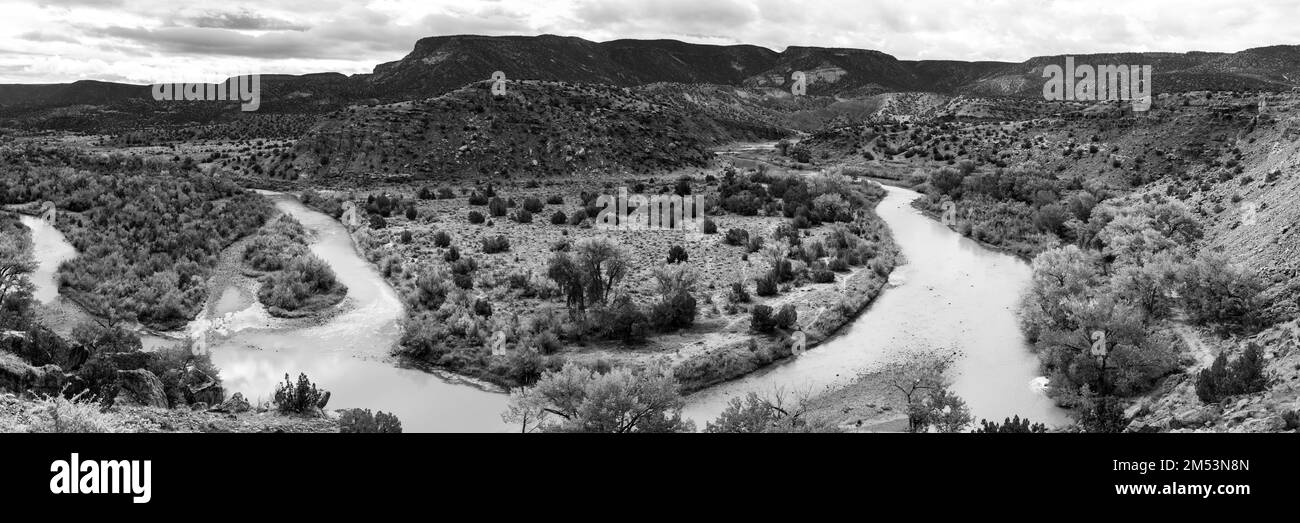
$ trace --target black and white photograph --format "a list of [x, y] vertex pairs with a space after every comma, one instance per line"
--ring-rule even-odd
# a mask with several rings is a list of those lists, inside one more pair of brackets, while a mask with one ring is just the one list
[[[1001, 488], [1048, 489], [1048, 481], [1124, 503], [1251, 504], [1297, 486], [1277, 476], [1300, 466], [1291, 434], [1300, 427], [1300, 1], [832, 0], [278, 0], [215, 2], [144, 0], [0, 0], [0, 448], [14, 460], [2, 475], [40, 503], [101, 503], [124, 511], [186, 501], [189, 489], [220, 489], [228, 480], [179, 463], [196, 457], [212, 468], [243, 467], [242, 478], [289, 474], [270, 458], [398, 467], [365, 452], [390, 452], [421, 468], [455, 458], [461, 468], [531, 479], [578, 456], [704, 480], [745, 472], [721, 462], [788, 461], [805, 452], [808, 478], [819, 482], [860, 466], [910, 482], [1008, 459]], [[301, 482], [386, 482], [318, 465]], [[973, 492], [994, 488], [965, 471]]]

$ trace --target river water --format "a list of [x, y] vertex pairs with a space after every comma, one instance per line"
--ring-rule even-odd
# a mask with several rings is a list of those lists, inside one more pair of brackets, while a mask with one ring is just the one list
[[[889, 225], [908, 262], [891, 275], [891, 284], [875, 303], [839, 336], [795, 358], [756, 374], [690, 395], [685, 414], [701, 427], [720, 413], [729, 398], [775, 388], [821, 390], [845, 383], [893, 351], [905, 348], [955, 347], [964, 353], [956, 367], [953, 389], [967, 401], [976, 417], [998, 419], [1015, 414], [1051, 424], [1065, 423], [1065, 413], [1033, 389], [1037, 365], [1016, 325], [1014, 307], [1031, 274], [1028, 265], [1013, 257], [990, 251], [921, 215], [908, 204], [919, 194], [889, 186], [877, 212]], [[359, 255], [345, 228], [333, 218], [305, 207], [291, 196], [266, 192], [265, 196], [316, 234], [310, 250], [330, 264], [348, 289], [343, 312], [316, 326], [301, 327], [270, 317], [257, 302], [245, 307], [236, 288], [221, 290], [215, 305], [190, 325], [190, 334], [201, 334], [229, 393], [241, 392], [252, 401], [271, 400], [276, 384], [303, 371], [318, 385], [332, 392], [329, 408], [361, 407], [396, 413], [407, 432], [496, 432], [513, 430], [499, 419], [508, 398], [452, 376], [399, 367], [387, 354], [400, 337], [399, 321], [404, 313], [399, 297], [374, 268]], [[36, 218], [24, 217], [22, 222], [32, 229], [40, 268], [33, 279], [43, 303], [58, 295], [53, 276], [59, 262], [75, 254], [59, 232]]]
[[61, 263], [76, 256], [76, 250], [54, 226], [42, 219], [26, 215], [20, 215], [20, 222], [30, 230], [33, 243], [33, 256], [38, 262], [37, 268], [29, 277], [34, 286], [34, 297], [38, 303], [49, 304], [58, 297], [58, 286], [56, 276], [57, 269]]
[[966, 400], [976, 419], [1000, 420], [1014, 414], [1051, 425], [1066, 423], [1066, 413], [1037, 391], [1038, 362], [1019, 330], [1014, 311], [1032, 272], [1027, 264], [1012, 256], [992, 251], [926, 217], [909, 205], [919, 194], [909, 190], [887, 186], [888, 196], [878, 205], [877, 212], [889, 226], [907, 261], [891, 274], [890, 284], [872, 306], [836, 337], [792, 359], [749, 376], [690, 395], [685, 415], [701, 426], [720, 415], [730, 398], [756, 392], [762, 395], [776, 390], [821, 392], [849, 382], [860, 373], [884, 361], [891, 352], [906, 349], [957, 348], [962, 354], [955, 367], [952, 390]]

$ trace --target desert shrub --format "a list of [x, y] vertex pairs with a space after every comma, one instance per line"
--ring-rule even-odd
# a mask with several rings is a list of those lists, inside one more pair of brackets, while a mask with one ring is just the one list
[[775, 324], [772, 315], [772, 308], [766, 305], [756, 305], [751, 311], [751, 315], [750, 326], [751, 330], [762, 333], [768, 333], [774, 330]]
[[30, 423], [27, 427], [28, 432], [41, 433], [109, 433], [121, 431], [123, 423], [116, 414], [102, 412], [99, 403], [78, 395], [68, 398], [60, 395], [38, 397], [35, 402], [35, 407], [30, 413]]
[[439, 230], [433, 234], [433, 242], [436, 248], [445, 248], [451, 245], [451, 236], [447, 232]]
[[667, 263], [671, 264], [687, 262], [688, 258], [688, 253], [681, 245], [674, 245], [669, 250], [667, 258]]
[[548, 197], [546, 203], [552, 205], [563, 205], [564, 201], [563, 197], [559, 195], [553, 195]]
[[418, 216], [418, 212], [414, 206], [407, 208], [405, 212], [405, 217], [409, 220], [416, 220]]
[[402, 426], [400, 421], [394, 414], [390, 414], [380, 411], [373, 415], [369, 409], [354, 408], [341, 411], [339, 424], [341, 433], [402, 433]]
[[702, 229], [704, 234], [716, 234], [717, 230], [717, 225], [712, 219], [708, 218], [704, 218], [703, 225]]
[[811, 273], [811, 278], [814, 283], [831, 283], [835, 281], [835, 274], [831, 270], [824, 268], [813, 269]]
[[371, 214], [369, 220], [370, 228], [378, 230], [386, 228], [387, 224], [387, 220], [381, 215], [377, 214]]
[[526, 197], [522, 206], [523, 209], [531, 213], [537, 213], [541, 212], [544, 206], [541, 200], [535, 197]]
[[514, 220], [519, 223], [524, 224], [531, 223], [533, 219], [533, 216], [531, 212], [525, 209], [521, 209], [514, 214]]
[[744, 229], [734, 228], [728, 230], [724, 237], [724, 242], [729, 245], [738, 246], [745, 245], [749, 240], [750, 236], [748, 231]]
[[828, 264], [829, 270], [836, 272], [845, 272], [849, 270], [849, 264], [844, 257], [837, 257], [831, 259]]
[[981, 427], [974, 430], [973, 433], [1047, 433], [1047, 427], [1041, 423], [1031, 423], [1029, 419], [1022, 419], [1017, 415], [1010, 418], [1006, 418], [1002, 423], [991, 422], [981, 418]]
[[747, 303], [751, 301], [751, 298], [743, 282], [733, 282], [730, 286], [730, 291], [728, 297], [732, 303]]
[[633, 302], [629, 296], [624, 294], [615, 298], [609, 306], [598, 309], [595, 314], [595, 323], [600, 326], [600, 336], [609, 339], [617, 339], [625, 342], [632, 343], [643, 341], [650, 325], [649, 320], [644, 312]]
[[481, 224], [485, 222], [485, 216], [481, 213], [477, 211], [470, 211], [468, 215], [468, 220], [470, 224]]
[[507, 202], [498, 197], [493, 197], [488, 204], [489, 215], [493, 217], [501, 217], [506, 216], [508, 209]]
[[455, 199], [455, 194], [451, 189], [444, 187], [438, 189], [437, 196], [438, 199]]
[[1267, 386], [1267, 380], [1264, 374], [1265, 363], [1260, 348], [1252, 341], [1239, 357], [1229, 363], [1226, 352], [1221, 352], [1209, 368], [1201, 370], [1197, 377], [1196, 391], [1199, 398], [1206, 403], [1216, 403], [1227, 397], [1263, 391]]
[[482, 195], [477, 192], [474, 192], [469, 196], [468, 201], [469, 205], [477, 206], [488, 205], [488, 199], [486, 196]]
[[761, 236], [753, 236], [748, 239], [745, 244], [745, 249], [747, 253], [754, 253], [760, 251], [764, 245], [765, 239]]
[[400, 242], [404, 244], [408, 244], [412, 243], [413, 239], [412, 234], [410, 230], [403, 230], [400, 236]]
[[756, 279], [756, 294], [761, 297], [768, 297], [777, 295], [778, 291], [778, 284], [777, 279], [772, 272], [769, 272]]
[[506, 237], [502, 235], [500, 235], [493, 237], [487, 237], [482, 240], [482, 249], [485, 254], [493, 254], [503, 252], [510, 250], [510, 243]]
[[797, 311], [793, 305], [789, 304], [784, 304], [772, 318], [772, 323], [775, 328], [788, 329], [794, 326], [797, 321]]
[[695, 320], [697, 301], [689, 292], [676, 292], [651, 307], [650, 318], [651, 324], [658, 330], [667, 332], [689, 327], [693, 325]]
[[586, 216], [583, 211], [579, 211], [569, 216], [568, 221], [569, 225], [576, 226], [581, 225], [586, 218]]
[[490, 317], [493, 313], [493, 309], [491, 303], [485, 299], [480, 298], [475, 300], [473, 308], [476, 315], [484, 317]]
[[444, 261], [450, 263], [454, 262], [460, 259], [460, 253], [456, 247], [452, 246], [444, 253], [443, 258]]
[[310, 382], [306, 374], [301, 372], [296, 384], [291, 381], [289, 375], [285, 373], [285, 382], [277, 386], [274, 397], [278, 410], [282, 413], [302, 414], [311, 412], [320, 405], [322, 399], [328, 393], [319, 389], [314, 383]]
[[567, 223], [568, 218], [563, 211], [559, 211], [557, 210], [552, 216], [550, 220], [553, 225], [563, 225]]

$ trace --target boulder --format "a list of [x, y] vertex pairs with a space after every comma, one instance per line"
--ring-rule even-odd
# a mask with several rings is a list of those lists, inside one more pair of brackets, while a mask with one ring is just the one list
[[37, 394], [59, 394], [66, 382], [66, 378], [61, 368], [52, 364], [39, 367], [32, 366], [16, 356], [0, 351], [0, 390], [8, 390], [16, 393], [31, 392]]
[[213, 407], [211, 410], [216, 412], [237, 413], [247, 412], [251, 410], [251, 406], [241, 393], [237, 392], [227, 400], [220, 404]]
[[187, 378], [187, 383], [192, 383], [187, 388], [187, 400], [192, 403], [205, 403], [209, 405], [216, 405], [222, 403], [225, 399], [225, 395], [224, 390], [216, 380], [206, 374], [196, 370], [192, 370]]
[[1179, 411], [1173, 417], [1172, 427], [1181, 427], [1198, 428], [1213, 420], [1215, 417], [1214, 413], [1208, 408], [1188, 408]]
[[1238, 426], [1233, 428], [1230, 432], [1247, 432], [1252, 433], [1275, 432], [1280, 432], [1286, 430], [1286, 421], [1280, 416], [1270, 416], [1263, 418], [1256, 418], [1248, 420]]
[[155, 374], [143, 369], [117, 370], [118, 383], [120, 388], [115, 400], [118, 404], [137, 405], [152, 407], [168, 408], [169, 404], [162, 381]]

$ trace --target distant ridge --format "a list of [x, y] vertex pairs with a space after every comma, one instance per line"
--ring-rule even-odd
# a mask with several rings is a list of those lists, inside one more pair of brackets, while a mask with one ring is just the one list
[[[536, 36], [449, 35], [421, 38], [410, 53], [398, 60], [377, 65], [371, 74], [264, 75], [263, 84], [269, 110], [325, 111], [341, 104], [372, 99], [385, 102], [436, 97], [501, 71], [511, 78], [630, 87], [655, 83], [710, 84], [761, 89], [789, 89], [793, 70], [808, 74], [808, 94], [853, 97], [889, 92], [913, 91], [986, 96], [1037, 96], [1041, 91], [1043, 66], [1062, 63], [1065, 55], [1036, 57], [1019, 63], [989, 61], [901, 60], [876, 50], [793, 46], [779, 52], [759, 46], [694, 44], [673, 40], [642, 40], [624, 39], [602, 42], [549, 34]], [[1300, 45], [1282, 45], [1249, 49], [1234, 53], [1186, 52], [1075, 54], [1077, 63], [1154, 65], [1155, 92], [1202, 90], [1287, 90], [1300, 85]], [[89, 104], [105, 104], [150, 97], [146, 86], [96, 81], [81, 81], [65, 84], [0, 84], [0, 117], [10, 117], [34, 109]]]

